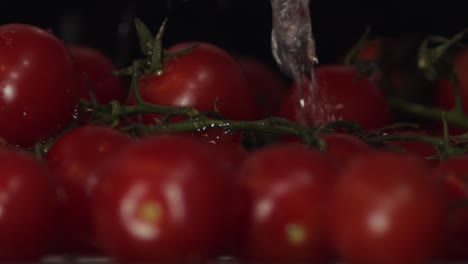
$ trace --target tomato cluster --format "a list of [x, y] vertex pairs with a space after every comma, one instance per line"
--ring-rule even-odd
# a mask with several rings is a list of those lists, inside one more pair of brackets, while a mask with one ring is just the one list
[[[467, 156], [463, 151], [463, 137], [451, 138], [447, 131], [440, 139], [431, 132], [393, 125], [402, 118], [392, 110], [390, 101], [381, 84], [385, 76], [377, 74], [366, 75], [357, 66], [338, 63], [318, 66], [314, 71], [316, 80], [314, 89], [310, 89], [310, 79], [287, 83], [274, 69], [252, 58], [235, 56], [212, 44], [203, 42], [184, 42], [162, 50], [158, 33], [156, 39], [140, 38], [144, 58], [136, 60], [131, 67], [120, 70], [100, 51], [85, 46], [67, 45], [51, 33], [32, 25], [10, 24], [0, 26], [0, 173], [0, 261], [36, 261], [51, 255], [102, 256], [121, 262], [205, 263], [227, 255], [242, 262], [267, 263], [327, 263], [344, 260], [353, 263], [427, 263], [433, 260], [468, 261]], [[467, 53], [463, 50], [455, 61], [456, 74], [466, 76]], [[362, 52], [362, 60], [379, 60], [378, 42], [372, 42], [373, 52]], [[459, 77], [463, 104], [467, 87], [466, 77]], [[452, 107], [454, 103], [440, 99], [438, 106]], [[139, 34], [146, 34], [147, 30], [140, 23]], [[436, 87], [445, 87], [445, 80], [441, 80]]]

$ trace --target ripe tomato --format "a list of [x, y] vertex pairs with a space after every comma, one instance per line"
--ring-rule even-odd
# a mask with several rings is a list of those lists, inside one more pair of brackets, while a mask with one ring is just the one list
[[0, 234], [0, 262], [25, 261], [38, 261], [44, 256], [50, 252], [54, 243], [54, 229], [57, 222], [56, 214], [57, 204], [54, 187], [46, 167], [33, 156], [28, 153], [10, 149], [0, 149], [0, 166], [1, 170], [0, 185]]
[[63, 43], [49, 32], [31, 25], [23, 24], [6, 24], [0, 26], [0, 136], [12, 144], [23, 146], [30, 146], [39, 141], [51, 138], [71, 121], [78, 104], [79, 80], [75, 65], [70, 54]]
[[257, 104], [260, 105], [261, 112], [263, 117], [278, 115], [281, 101], [287, 91], [287, 84], [280, 76], [279, 72], [275, 71], [275, 69], [255, 58], [244, 56], [238, 56], [237, 60], [241, 66], [247, 78], [249, 88], [255, 92], [256, 96]]
[[327, 147], [326, 149], [326, 153], [338, 161], [341, 166], [345, 164], [356, 155], [369, 152], [375, 150], [373, 147], [366, 143], [362, 140], [354, 136], [348, 134], [340, 133], [333, 133], [331, 134], [324, 134], [322, 137], [325, 141]]
[[353, 263], [428, 263], [438, 254], [439, 244], [442, 237], [445, 217], [444, 202], [441, 190], [434, 180], [430, 177], [431, 173], [427, 164], [418, 157], [400, 153], [390, 152], [375, 152], [371, 154], [360, 155], [349, 162], [338, 181], [333, 191], [330, 213], [330, 227], [333, 243], [338, 253], [344, 260]]
[[113, 71], [117, 70], [117, 67], [113, 64], [112, 60], [100, 51], [91, 47], [80, 45], [68, 45], [68, 48], [72, 55], [82, 76], [82, 80], [80, 88], [80, 94], [81, 98], [90, 100], [90, 97], [88, 89], [88, 83], [92, 88], [98, 101], [103, 104], [108, 103], [113, 100], [116, 100], [122, 103], [126, 100], [128, 91], [128, 85], [123, 78], [113, 75]]
[[[464, 48], [456, 54], [453, 60], [453, 66], [456, 74], [459, 81], [460, 95], [463, 107], [463, 111], [468, 114], [468, 48]], [[455, 105], [455, 97], [454, 86], [452, 81], [447, 79], [443, 79], [438, 81], [436, 85], [434, 104], [436, 106], [446, 110], [450, 110], [454, 109]], [[462, 134], [467, 132], [467, 129], [456, 126], [450, 126], [450, 134]]]
[[[460, 89], [462, 102], [465, 113], [468, 113], [468, 48], [464, 48], [456, 54], [453, 60], [453, 66], [459, 80]], [[444, 109], [449, 110], [454, 108], [455, 104], [455, 100], [454, 87], [452, 81], [446, 79], [440, 80], [437, 84], [435, 96], [435, 105]]]
[[[391, 145], [401, 148], [401, 151], [413, 154], [418, 156], [426, 160], [429, 165], [433, 166], [437, 166], [440, 160], [434, 157], [438, 154], [436, 147], [432, 144], [428, 142], [412, 140], [393, 140], [387, 143]], [[426, 134], [423, 132], [411, 132], [399, 131], [397, 132], [393, 132], [397, 134], [422, 135]]]
[[[356, 71], [352, 66], [338, 65], [323, 65], [315, 70], [316, 83], [311, 90], [309, 86], [310, 81], [303, 79], [302, 84], [302, 97], [298, 86], [294, 83], [282, 103], [280, 115], [286, 118], [299, 122], [311, 124], [319, 124], [336, 120], [340, 120], [357, 121], [364, 129], [373, 129], [380, 128], [388, 124], [391, 118], [388, 103], [380, 90], [367, 78], [358, 76]], [[300, 100], [303, 96], [304, 102], [304, 108], [300, 104]]]
[[132, 141], [129, 136], [110, 127], [88, 124], [68, 131], [55, 142], [45, 155], [45, 159], [49, 168], [52, 172], [61, 194], [60, 198], [63, 214], [62, 218], [64, 227], [63, 234], [64, 240], [60, 246], [67, 253], [74, 253], [87, 254], [96, 252], [96, 243], [94, 234], [92, 231], [92, 226], [90, 202], [94, 186], [99, 180], [95, 172], [102, 162], [110, 155], [117, 152], [124, 146], [128, 144]]
[[224, 170], [213, 156], [214, 152], [204, 144], [192, 138], [165, 135], [146, 138], [124, 149], [103, 165], [100, 174], [103, 178], [97, 185], [93, 202], [93, 212], [97, 235], [102, 247], [111, 258], [121, 261], [140, 262], [184, 263], [190, 261], [204, 261], [213, 257], [217, 254], [226, 233], [226, 214], [228, 210], [225, 197], [228, 193], [227, 179], [224, 174]]
[[[150, 74], [143, 75], [139, 82], [139, 92], [145, 101], [156, 104], [193, 107], [201, 111], [213, 111], [217, 107], [223, 116], [229, 119], [258, 119], [259, 111], [256, 104], [254, 91], [249, 88], [246, 78], [240, 66], [230, 54], [218, 47], [211, 44], [200, 42], [185, 42], [170, 47], [166, 52], [178, 52], [188, 48], [195, 44], [198, 44], [190, 53], [170, 58], [163, 63], [163, 71], [160, 75]], [[145, 122], [154, 123], [154, 114]], [[129, 99], [131, 103], [136, 101], [132, 93]]]
[[[380, 36], [368, 39], [363, 42], [357, 55], [357, 59], [365, 61], [372, 61], [379, 62], [382, 60], [383, 54], [387, 51], [388, 47], [389, 39], [383, 36]], [[344, 63], [347, 55], [353, 50], [349, 49], [343, 54], [339, 58], [337, 63]]]
[[445, 251], [443, 255], [444, 260], [457, 261], [468, 261], [468, 207], [465, 205], [468, 198], [468, 166], [468, 155], [463, 155], [443, 161], [436, 169], [435, 174], [438, 180], [441, 181], [451, 209], [449, 213], [449, 220], [447, 228], [447, 236], [444, 241]]
[[242, 216], [240, 221], [239, 254], [242, 259], [257, 263], [306, 263], [316, 261], [323, 261], [329, 257], [327, 234], [324, 221], [325, 211], [328, 206], [329, 193], [335, 180], [336, 170], [334, 163], [320, 152], [309, 148], [299, 143], [290, 143], [268, 146], [257, 150], [249, 155], [239, 169], [238, 176]]

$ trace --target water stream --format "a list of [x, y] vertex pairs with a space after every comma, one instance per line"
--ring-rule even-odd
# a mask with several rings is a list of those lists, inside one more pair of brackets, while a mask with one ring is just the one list
[[[296, 82], [299, 88], [299, 94], [298, 111], [299, 115], [297, 118], [299, 122], [305, 125], [309, 125], [306, 117], [309, 110], [315, 112], [312, 98], [315, 85], [314, 71], [314, 67], [318, 62], [312, 28], [309, 7], [310, 0], [270, 0], [272, 8], [272, 23], [271, 46], [273, 55], [280, 69], [295, 82]], [[306, 85], [303, 84], [303, 76], [311, 80]], [[304, 88], [309, 89], [309, 91], [305, 93]]]

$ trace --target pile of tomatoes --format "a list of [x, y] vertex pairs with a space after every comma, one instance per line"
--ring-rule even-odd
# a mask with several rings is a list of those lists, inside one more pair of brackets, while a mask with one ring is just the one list
[[[468, 261], [467, 155], [462, 153], [439, 160], [437, 148], [429, 142], [404, 139], [372, 144], [363, 134], [378, 136], [390, 133], [397, 135], [440, 135], [438, 131], [384, 129], [399, 120], [379, 84], [380, 75], [363, 76], [356, 67], [339, 63], [318, 66], [315, 70], [316, 84], [314, 90], [308, 89], [309, 80], [290, 84], [271, 68], [252, 58], [236, 56], [210, 43], [198, 42], [180, 43], [159, 52], [155, 42], [140, 42], [144, 56], [150, 58], [130, 80], [120, 75], [110, 59], [99, 51], [85, 46], [67, 45], [51, 33], [32, 25], [22, 24], [0, 25], [0, 138], [0, 261], [38, 261], [52, 255], [73, 256], [102, 256], [121, 262], [205, 263], [227, 255], [240, 262], [267, 263], [324, 263], [344, 260], [350, 263], [425, 263], [438, 260]], [[338, 120], [352, 121], [360, 125], [359, 135], [337, 128], [314, 130], [313, 138], [306, 145], [292, 127], [291, 133], [270, 133], [267, 120], [272, 117], [295, 124], [327, 125]], [[118, 122], [102, 123], [91, 107], [83, 107], [83, 99], [96, 105], [132, 106], [134, 112], [120, 115]], [[463, 104], [468, 106], [468, 49], [459, 51], [453, 62], [459, 78]], [[136, 135], [125, 129], [135, 124], [174, 128]], [[145, 106], [169, 106], [175, 110], [192, 109], [191, 116], [154, 111], [144, 112]], [[225, 126], [196, 126], [199, 116], [225, 120]], [[438, 96], [433, 105], [449, 109], [454, 106], [453, 96]], [[436, 94], [453, 93], [452, 83], [441, 79]], [[364, 48], [360, 56], [377, 60], [380, 52]], [[301, 97], [306, 99], [307, 111], [299, 103]], [[196, 129], [177, 129], [183, 123]], [[124, 108], [110, 107], [114, 114]]]

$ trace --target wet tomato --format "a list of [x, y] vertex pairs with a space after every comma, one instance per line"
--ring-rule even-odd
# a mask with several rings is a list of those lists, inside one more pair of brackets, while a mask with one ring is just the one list
[[218, 254], [226, 233], [226, 219], [227, 214], [226, 199], [228, 187], [225, 172], [214, 157], [212, 150], [194, 138], [164, 135], [144, 139], [122, 150], [119, 154], [108, 160], [99, 173], [103, 178], [97, 185], [93, 202], [93, 212], [97, 236], [102, 247], [111, 258], [120, 261], [176, 263], [185, 263], [189, 261], [205, 261], [214, 257]]
[[0, 261], [4, 262], [21, 261], [26, 262], [31, 261], [33, 262], [38, 261], [53, 249], [55, 233], [54, 229], [57, 223], [57, 203], [54, 186], [51, 180], [46, 166], [29, 153], [19, 151], [10, 149], [0, 149], [0, 166], [1, 170], [0, 185], [0, 234]]
[[329, 194], [335, 180], [336, 168], [333, 162], [320, 152], [309, 148], [302, 144], [296, 143], [288, 143], [268, 146], [251, 153], [240, 167], [237, 177], [239, 188], [242, 217], [239, 221], [238, 254], [242, 259], [256, 263], [307, 263], [317, 261], [323, 261], [329, 258], [326, 224], [324, 223], [328, 202]]
[[57, 139], [45, 155], [45, 159], [59, 188], [63, 226], [64, 230], [62, 235], [64, 240], [60, 246], [61, 250], [66, 253], [83, 254], [97, 253], [95, 237], [92, 228], [90, 201], [94, 186], [100, 180], [95, 172], [105, 159], [117, 152], [124, 146], [132, 142], [131, 138], [127, 135], [110, 127], [90, 124], [71, 129]]
[[[217, 108], [223, 116], [229, 119], [257, 119], [260, 113], [256, 104], [254, 91], [249, 88], [247, 80], [240, 66], [231, 55], [222, 49], [209, 43], [199, 42], [185, 42], [174, 45], [167, 50], [168, 53], [180, 52], [194, 45], [198, 45], [187, 54], [173, 57], [164, 61], [162, 74], [146, 74], [141, 77], [138, 88], [142, 98], [148, 102], [156, 104], [189, 107], [193, 107], [201, 111], [212, 111]], [[154, 123], [154, 118], [152, 114], [145, 122]], [[131, 93], [129, 101], [135, 103], [135, 98]]]
[[82, 80], [80, 88], [80, 96], [84, 99], [90, 100], [88, 85], [90, 85], [96, 96], [97, 101], [104, 104], [114, 100], [116, 100], [122, 103], [126, 100], [128, 92], [128, 86], [125, 80], [122, 78], [113, 74], [113, 73], [117, 68], [109, 57], [99, 50], [88, 46], [80, 45], [75, 44], [66, 46], [70, 51], [76, 63], [82, 77]]
[[357, 121], [364, 129], [373, 129], [380, 128], [390, 123], [391, 117], [387, 100], [377, 86], [369, 79], [363, 76], [358, 76], [357, 72], [354, 67], [342, 65], [324, 65], [315, 69], [315, 74], [316, 82], [312, 89], [309, 87], [310, 81], [304, 78], [301, 82], [301, 91], [296, 82], [292, 85], [282, 104], [280, 114], [282, 116], [298, 122], [310, 124], [319, 124], [336, 120]]
[[28, 147], [39, 141], [49, 139], [55, 135], [71, 121], [79, 99], [79, 79], [73, 59], [63, 43], [51, 33], [31, 25], [23, 24], [6, 24], [0, 26], [0, 136], [12, 144]]
[[434, 179], [430, 177], [431, 173], [428, 165], [419, 157], [401, 153], [387, 152], [374, 152], [370, 154], [365, 154], [358, 156], [351, 160], [343, 171], [332, 193], [330, 215], [330, 228], [334, 247], [341, 258], [350, 263], [428, 263], [438, 256], [440, 243], [443, 233], [446, 215], [444, 199], [440, 187]]

